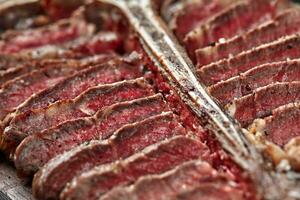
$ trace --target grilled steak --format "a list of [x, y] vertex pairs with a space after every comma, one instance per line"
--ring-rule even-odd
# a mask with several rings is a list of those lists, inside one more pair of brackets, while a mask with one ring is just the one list
[[222, 80], [226, 80], [241, 73], [253, 68], [253, 67], [270, 62], [283, 61], [288, 59], [300, 58], [300, 37], [298, 34], [285, 37], [270, 43], [265, 44], [248, 51], [243, 52], [232, 58], [224, 59], [215, 63], [210, 64], [203, 67], [197, 71], [198, 76], [205, 85], [209, 86], [218, 82]]
[[190, 138], [182, 136], [178, 136], [165, 141], [155, 144], [132, 156], [124, 160], [106, 165], [99, 166], [91, 170], [86, 172], [75, 178], [73, 180], [64, 190], [61, 195], [61, 199], [97, 199], [110, 189], [121, 184], [123, 185], [131, 183], [135, 181], [140, 177], [147, 174], [157, 174], [162, 173], [170, 169], [187, 161], [207, 156], [209, 152], [206, 146], [200, 142]]
[[0, 120], [3, 120], [7, 114], [12, 112], [22, 103], [32, 95], [39, 92], [43, 90], [51, 87], [70, 75], [75, 74], [80, 68], [73, 67], [67, 66], [65, 67], [59, 66], [55, 67], [49, 67], [42, 70], [37, 70], [10, 81], [3, 85], [0, 92]]
[[137, 79], [131, 80], [96, 86], [89, 89], [75, 98], [76, 99], [59, 101], [43, 109], [32, 110], [14, 117], [7, 128], [5, 130], [4, 137], [9, 138], [20, 138], [16, 141], [20, 141], [27, 136], [43, 131], [42, 130], [48, 129], [68, 120], [73, 120], [82, 117], [92, 116], [99, 110], [106, 106], [116, 103], [135, 99], [148, 96], [154, 94], [151, 87], [144, 78], [139, 78]]
[[0, 86], [6, 82], [13, 79], [36, 70], [41, 70], [45, 68], [49, 68], [51, 67], [55, 68], [59, 67], [64, 68], [68, 68], [66, 67], [77, 69], [82, 69], [90, 65], [99, 64], [99, 63], [103, 63], [111, 59], [116, 56], [113, 54], [100, 54], [102, 55], [98, 55], [75, 59], [67, 58], [69, 59], [63, 58], [51, 59], [33, 60], [29, 60], [25, 61], [21, 64], [14, 65], [14, 66], [2, 71], [0, 71]]
[[166, 105], [160, 94], [154, 96], [135, 100], [128, 102], [118, 103], [103, 109], [96, 113], [94, 117], [69, 121], [67, 121], [55, 127], [37, 134], [27, 137], [18, 147], [15, 154], [15, 164], [17, 169], [27, 174], [35, 171], [53, 157], [82, 143], [94, 139], [105, 139], [110, 137], [113, 133], [115, 131], [126, 124], [135, 122], [161, 113], [162, 112], [167, 110]]
[[228, 105], [227, 108], [232, 116], [234, 116], [243, 126], [247, 125], [257, 118], [264, 117], [270, 115], [272, 110], [280, 106], [293, 102], [298, 102], [300, 99], [300, 82], [291, 82], [287, 83], [283, 82], [284, 83], [275, 83], [258, 89], [253, 93], [238, 99], [234, 100], [232, 104]]
[[282, 106], [272, 111], [272, 115], [263, 119], [260, 123], [262, 127], [255, 129], [260, 133], [254, 133], [262, 135], [269, 140], [282, 147], [286, 144], [293, 138], [299, 136], [300, 136], [300, 109], [300, 105], [297, 101], [297, 103], [292, 103], [285, 105]]
[[185, 35], [196, 27], [205, 22], [209, 17], [214, 15], [216, 14], [226, 7], [236, 1], [233, 0], [190, 0], [185, 3], [181, 3], [183, 4], [181, 9], [177, 11], [170, 24], [171, 27], [180, 41], [183, 41]]
[[239, 1], [225, 9], [220, 13], [209, 20], [205, 23], [196, 28], [186, 35], [184, 42], [191, 56], [195, 55], [195, 50], [203, 47], [207, 46], [216, 42], [222, 38], [230, 38], [238, 34], [240, 34], [248, 30], [252, 27], [262, 22], [267, 19], [271, 19], [272, 15], [275, 13], [276, 9], [269, 0], [258, 0], [254, 1]]
[[205, 48], [199, 49], [196, 52], [197, 61], [198, 69], [205, 65], [215, 61], [234, 56], [243, 51], [245, 51], [262, 44], [271, 42], [277, 39], [286, 35], [289, 35], [300, 32], [300, 9], [294, 9], [288, 10], [279, 15], [273, 20], [259, 26], [251, 30], [246, 33], [239, 36], [234, 37], [223, 42], [217, 42], [214, 46], [210, 46]]
[[75, 18], [68, 19], [64, 19], [56, 23], [43, 27], [35, 29], [24, 30], [20, 31], [8, 31], [1, 35], [0, 40], [0, 53], [9, 54], [19, 52], [25, 49], [37, 47], [45, 45], [50, 44], [60, 43], [72, 40], [79, 37], [83, 35], [91, 35], [94, 31], [95, 27], [91, 24], [89, 24], [85, 21], [79, 18]]
[[[80, 146], [69, 151], [55, 158], [45, 165], [36, 175], [33, 182], [33, 189], [35, 196], [41, 199], [57, 198], [60, 192], [68, 182], [72, 180], [72, 178], [79, 175], [83, 172], [96, 166], [102, 164], [112, 162], [121, 158], [127, 157], [134, 153], [139, 151], [147, 146], [175, 135], [185, 135], [185, 130], [176, 120], [176, 118], [171, 112], [159, 115], [158, 115], [136, 123], [124, 126], [113, 134], [108, 140], [102, 141], [94, 141], [89, 144]], [[71, 170], [71, 173], [64, 173], [65, 170]]]
[[216, 171], [207, 163], [199, 160], [190, 161], [178, 166], [173, 169], [162, 174], [145, 176], [139, 179], [136, 183], [129, 186], [122, 186], [114, 188], [102, 197], [101, 200], [126, 200], [139, 199], [156, 200], [175, 199], [175, 196], [182, 193], [190, 190], [198, 186], [203, 184], [212, 183], [216, 184], [220, 180], [226, 180], [226, 177], [221, 175]]
[[240, 75], [218, 83], [209, 87], [208, 90], [211, 95], [218, 99], [223, 106], [229, 103], [236, 98], [242, 97], [251, 93], [256, 89], [267, 85], [276, 82], [283, 82], [300, 81], [300, 60], [296, 59], [294, 60], [285, 61], [279, 62], [269, 63], [259, 66], [255, 67]]
[[19, 107], [15, 113], [16, 114], [22, 113], [34, 109], [45, 108], [51, 103], [61, 100], [70, 99], [74, 98], [81, 93], [90, 87], [96, 86], [97, 84], [112, 83], [118, 81], [140, 77], [141, 75], [140, 69], [136, 65], [132, 65], [123, 61], [118, 59], [114, 59], [107, 63], [91, 67], [85, 70], [83, 70], [66, 79], [51, 87], [37, 94], [30, 98], [23, 104]]

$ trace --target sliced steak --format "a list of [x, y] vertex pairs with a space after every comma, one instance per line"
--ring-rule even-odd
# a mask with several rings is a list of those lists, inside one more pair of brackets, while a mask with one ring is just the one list
[[216, 42], [222, 38], [230, 38], [234, 36], [242, 33], [248, 30], [256, 25], [261, 23], [267, 19], [271, 19], [272, 15], [275, 13], [275, 9], [269, 0], [257, 0], [255, 1], [239, 1], [225, 9], [217, 15], [208, 20], [207, 22], [197, 27], [186, 35], [184, 42], [190, 54], [191, 55], [195, 55], [195, 50], [203, 47], [207, 46]]
[[68, 49], [76, 53], [84, 54], [85, 55], [93, 55], [103, 53], [111, 52], [113, 51], [117, 52], [121, 52], [123, 43], [122, 38], [117, 33], [113, 32], [99, 32], [99, 33], [91, 37], [87, 37], [83, 39], [84, 40], [77, 43], [78, 44], [71, 45], [71, 46], [66, 49]]
[[111, 83], [123, 80], [131, 79], [139, 77], [142, 75], [140, 70], [138, 66], [124, 61], [123, 59], [115, 59], [103, 64], [91, 67], [85, 70], [83, 70], [64, 80], [60, 82], [52, 87], [45, 90], [35, 95], [30, 98], [20, 106], [14, 114], [18, 114], [34, 109], [44, 108], [53, 103], [60, 100], [65, 100], [74, 98], [87, 89], [91, 87], [95, 86], [99, 84]]
[[254, 119], [264, 117], [270, 115], [272, 110], [280, 106], [293, 102], [298, 102], [300, 99], [300, 82], [292, 82], [288, 83], [285, 82], [281, 83], [274, 83], [264, 87], [259, 88], [253, 92], [253, 93], [235, 100], [234, 100], [232, 104], [227, 105], [226, 107], [230, 114], [236, 118], [243, 126], [249, 125]]
[[0, 120], [3, 120], [7, 114], [12, 112], [22, 103], [32, 95], [37, 93], [43, 90], [51, 87], [70, 75], [75, 74], [79, 69], [75, 67], [68, 66], [62, 67], [64, 66], [59, 66], [55, 67], [49, 67], [42, 70], [36, 70], [30, 73], [24, 75], [16, 79], [10, 81], [3, 85], [0, 91]]
[[168, 171], [162, 174], [156, 175], [152, 175], [141, 177], [135, 184], [128, 186], [123, 186], [117, 187], [113, 189], [104, 195], [100, 200], [130, 200], [135, 199], [160, 200], [173, 199], [176, 195], [190, 190], [200, 185], [210, 183], [215, 183], [219, 181], [217, 180], [223, 178], [226, 180], [224, 176], [220, 176], [208, 163], [197, 160], [187, 162]]
[[[147, 146], [175, 135], [184, 135], [186, 130], [178, 123], [175, 116], [170, 112], [167, 113], [161, 114], [136, 123], [124, 126], [113, 134], [114, 135], [107, 140], [103, 141], [94, 141], [87, 145], [82, 145], [67, 152], [49, 161], [34, 177], [33, 186], [34, 195], [40, 199], [58, 198], [60, 192], [67, 183], [71, 181], [73, 177], [77, 176], [90, 169], [98, 165], [115, 161], [116, 160], [127, 157], [134, 153], [139, 151]], [[64, 173], [66, 169], [69, 173]]]
[[2, 74], [0, 70], [0, 85], [8, 81], [23, 75], [27, 73], [29, 73], [35, 70], [40, 70], [44, 68], [54, 67], [54, 68], [59, 66], [60, 67], [64, 68], [71, 67], [81, 69], [85, 68], [89, 66], [106, 62], [112, 59], [118, 57], [114, 54], [108, 53], [110, 54], [102, 54], [91, 56], [86, 56], [82, 58], [66, 58], [48, 59], [24, 61], [24, 64], [19, 65], [16, 67], [11, 68], [7, 70], [3, 71], [3, 73]]
[[198, 68], [213, 62], [220, 60], [224, 58], [232, 57], [243, 51], [245, 51], [262, 44], [271, 42], [278, 39], [283, 36], [292, 34], [300, 32], [300, 11], [297, 7], [297, 9], [288, 10], [279, 15], [273, 20], [265, 24], [263, 24], [254, 29], [251, 30], [246, 33], [239, 36], [234, 37], [224, 42], [217, 42], [214, 46], [210, 46], [205, 48], [199, 49], [196, 51], [197, 63]]
[[154, 94], [152, 87], [148, 84], [144, 78], [139, 78], [132, 80], [127, 80], [119, 82], [92, 87], [72, 100], [67, 100], [59, 101], [43, 109], [32, 110], [14, 117], [4, 132], [4, 137], [9, 138], [20, 138], [16, 140], [19, 141], [28, 136], [56, 126], [65, 121], [77, 119], [81, 117], [93, 116], [98, 110], [116, 103], [127, 101], [148, 96]]
[[198, 76], [205, 85], [209, 86], [218, 82], [222, 80], [226, 80], [241, 73], [253, 68], [253, 67], [267, 63], [279, 61], [283, 61], [289, 59], [300, 58], [300, 36], [297, 34], [289, 36], [285, 37], [270, 43], [265, 44], [248, 51], [243, 52], [232, 58], [224, 59], [220, 61], [204, 66], [200, 69], [197, 70]]
[[238, 189], [231, 186], [227, 183], [221, 182], [215, 182], [211, 183], [206, 183], [198, 185], [199, 186], [195, 188], [190, 191], [184, 192], [181, 194], [177, 195], [174, 199], [179, 200], [206, 200], [210, 199], [215, 200], [219, 199], [226, 200], [243, 200], [246, 198], [243, 196], [243, 192]]
[[78, 18], [73, 18], [69, 19], [64, 19], [52, 24], [39, 28], [20, 31], [8, 31], [1, 35], [0, 39], [0, 53], [10, 54], [11, 53], [15, 53], [25, 49], [37, 47], [49, 44], [61, 43], [67, 41], [72, 40], [83, 35], [91, 35], [94, 31], [95, 27], [82, 19]]
[[[263, 135], [267, 139], [282, 147], [286, 144], [292, 139], [300, 135], [300, 105], [297, 101], [297, 103], [291, 103], [280, 107], [272, 111], [272, 115], [263, 119], [257, 119], [260, 120], [260, 127], [254, 128], [255, 123], [251, 126], [252, 130], [258, 131], [255, 134]], [[254, 122], [257, 124], [257, 121]]]
[[197, 26], [198, 26], [203, 23], [210, 17], [219, 12], [227, 6], [236, 1], [232, 0], [190, 0], [192, 1], [187, 1], [180, 10], [178, 10], [170, 23], [170, 25], [177, 37], [180, 41], [183, 41], [185, 35]]
[[236, 98], [242, 97], [251, 93], [256, 89], [267, 85], [276, 82], [283, 82], [300, 81], [300, 60], [298, 59], [293, 60], [278, 62], [264, 64], [253, 68], [244, 73], [240, 74], [240, 75], [218, 83], [209, 87], [208, 90], [211, 95], [218, 99], [222, 106], [226, 105]]
[[75, 178], [72, 181], [64, 190], [61, 195], [61, 199], [91, 199], [97, 199], [109, 190], [119, 185], [123, 185], [135, 182], [140, 177], [149, 174], [159, 174], [171, 169], [187, 161], [200, 158], [209, 154], [208, 148], [202, 143], [196, 140], [182, 136], [178, 136], [171, 139], [157, 143], [148, 147], [141, 152], [134, 155], [124, 160], [106, 165], [101, 165], [91, 170], [86, 172]]
[[17, 169], [25, 174], [34, 172], [44, 165], [49, 160], [53, 157], [78, 145], [84, 142], [96, 139], [105, 139], [110, 137], [113, 133], [115, 131], [121, 127], [129, 123], [133, 123], [141, 120], [161, 113], [168, 110], [168, 109], [161, 95], [157, 95], [153, 96], [126, 102], [118, 103], [103, 109], [96, 113], [94, 117], [86, 118], [81, 118], [77, 120], [67, 121], [55, 127], [34, 135], [27, 137], [18, 147], [15, 154], [15, 164]]

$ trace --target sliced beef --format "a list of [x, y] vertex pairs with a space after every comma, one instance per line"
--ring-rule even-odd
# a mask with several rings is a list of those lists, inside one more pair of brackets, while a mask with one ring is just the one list
[[243, 51], [245, 51], [262, 44], [271, 42], [283, 36], [292, 34], [300, 32], [300, 9], [294, 9], [288, 10], [279, 15], [273, 20], [254, 29], [253, 29], [242, 35], [234, 37], [223, 42], [217, 42], [214, 46], [210, 46], [205, 48], [199, 49], [196, 51], [197, 63], [198, 69], [205, 65], [215, 61], [234, 56]]
[[280, 106], [293, 102], [298, 102], [300, 99], [300, 82], [290, 82], [288, 83], [285, 82], [281, 83], [274, 83], [256, 90], [253, 93], [235, 100], [234, 100], [232, 104], [226, 106], [228, 111], [229, 109], [230, 114], [236, 118], [243, 126], [249, 125], [254, 119], [270, 115], [272, 110]]
[[77, 120], [67, 121], [55, 127], [28, 137], [18, 146], [15, 155], [15, 162], [16, 168], [26, 174], [35, 171], [53, 157], [82, 143], [94, 139], [105, 139], [110, 137], [116, 130], [129, 123], [133, 123], [158, 114], [169, 109], [167, 107], [160, 94], [153, 96], [122, 103], [118, 103], [103, 109], [96, 113], [94, 117], [86, 118], [81, 118]]
[[187, 161], [200, 158], [205, 157], [209, 154], [209, 150], [205, 145], [198, 141], [184, 136], [178, 136], [165, 141], [160, 142], [145, 149], [141, 152], [134, 155], [124, 160], [106, 165], [101, 165], [91, 170], [86, 172], [75, 178], [72, 181], [64, 190], [61, 195], [61, 199], [97, 199], [110, 189], [119, 185], [123, 185], [135, 182], [141, 176], [149, 174], [159, 174], [171, 169]]
[[218, 82], [222, 80], [226, 80], [241, 73], [253, 68], [253, 67], [267, 63], [279, 61], [283, 61], [289, 59], [300, 58], [300, 36], [297, 34], [285, 37], [270, 43], [265, 44], [248, 51], [243, 52], [232, 58], [224, 59], [220, 61], [204, 66], [197, 71], [198, 76], [205, 85], [209, 86]]
[[292, 139], [298, 136], [300, 136], [300, 104], [298, 103], [292, 103], [285, 105], [278, 108], [272, 111], [272, 115], [263, 119], [263, 121], [259, 123], [263, 125], [258, 129], [259, 133], [256, 133], [264, 136], [269, 140], [282, 147], [286, 144]]
[[32, 110], [14, 117], [4, 132], [4, 137], [9, 138], [20, 138], [16, 141], [19, 141], [28, 136], [56, 126], [65, 121], [77, 119], [81, 117], [93, 116], [98, 110], [116, 103], [127, 101], [148, 96], [154, 94], [151, 86], [146, 81], [143, 77], [137, 79], [131, 80], [96, 86], [89, 89], [75, 98], [76, 99], [59, 101], [43, 109]]
[[70, 75], [75, 74], [79, 69], [75, 67], [68, 66], [62, 67], [64, 66], [59, 66], [55, 67], [49, 67], [42, 70], [36, 70], [30, 73], [24, 75], [16, 79], [10, 81], [3, 85], [0, 91], [0, 120], [3, 120], [7, 114], [12, 112], [22, 103], [32, 95], [39, 92], [43, 90], [51, 87]]
[[11, 53], [16, 53], [24, 49], [32, 48], [50, 44], [60, 43], [72, 40], [79, 37], [83, 35], [91, 35], [94, 31], [94, 26], [79, 18], [73, 18], [69, 19], [60, 20], [59, 22], [48, 25], [44, 27], [39, 28], [20, 31], [8, 31], [1, 35], [0, 39], [0, 53], [10, 54]]
[[242, 192], [238, 189], [231, 186], [226, 183], [219, 182], [215, 182], [213, 183], [207, 183], [201, 184], [196, 188], [195, 188], [190, 191], [184, 192], [181, 194], [177, 195], [174, 199], [179, 200], [206, 200], [210, 199], [215, 200], [219, 199], [226, 200], [241, 200], [245, 199]]
[[180, 10], [178, 10], [170, 23], [171, 27], [180, 41], [183, 41], [185, 35], [197, 26], [198, 26], [203, 23], [210, 17], [219, 12], [227, 6], [231, 4], [235, 0], [191, 0], [184, 4]]
[[[77, 176], [90, 169], [98, 165], [111, 162], [123, 158], [127, 157], [134, 153], [138, 152], [147, 146], [175, 135], [184, 135], [186, 130], [178, 123], [175, 116], [170, 112], [167, 113], [161, 114], [136, 123], [124, 126], [113, 134], [114, 135], [105, 141], [95, 141], [86, 145], [82, 145], [67, 152], [49, 161], [34, 177], [33, 186], [34, 195], [40, 199], [57, 198], [60, 192], [67, 183], [71, 181], [73, 177]], [[65, 173], [65, 171], [69, 171], [71, 173]]]
[[86, 55], [93, 55], [103, 53], [112, 52], [110, 51], [121, 52], [122, 50], [122, 46], [123, 42], [121, 36], [118, 34], [114, 32], [99, 32], [99, 33], [91, 37], [87, 37], [80, 41], [78, 41], [77, 45], [76, 43], [67, 48], [76, 53], [78, 53]]
[[99, 84], [111, 83], [119, 81], [124, 80], [140, 77], [142, 75], [139, 66], [132, 63], [125, 62], [125, 60], [121, 59], [115, 59], [103, 64], [97, 65], [81, 71], [51, 87], [35, 95], [30, 98], [20, 106], [14, 114], [18, 114], [34, 109], [44, 108], [53, 103], [60, 100], [65, 100], [74, 98], [87, 89], [91, 87], [95, 86]]
[[220, 13], [209, 20], [205, 23], [196, 28], [187, 34], [184, 41], [187, 48], [191, 56], [194, 57], [195, 54], [195, 50], [209, 45], [214, 43], [223, 38], [230, 38], [234, 36], [242, 33], [248, 30], [256, 25], [262, 23], [265, 19], [270, 19], [275, 12], [275, 9], [269, 0], [258, 0], [254, 1], [240, 1], [225, 9]]
[[152, 175], [141, 177], [135, 184], [128, 186], [123, 186], [117, 187], [113, 189], [104, 195], [100, 200], [129, 200], [136, 199], [159, 200], [174, 199], [175, 196], [179, 194], [190, 190], [198, 186], [203, 184], [212, 183], [217, 184], [218, 181], [222, 179], [226, 180], [227, 179], [216, 172], [208, 163], [197, 160], [187, 162], [168, 171], [162, 174], [156, 175]]
[[293, 60], [278, 62], [264, 64], [253, 68], [244, 73], [240, 74], [240, 75], [218, 83], [209, 87], [208, 90], [211, 95], [218, 99], [222, 106], [226, 105], [236, 98], [242, 97], [251, 93], [256, 89], [267, 85], [276, 82], [283, 82], [300, 81], [300, 60], [296, 59]]
[[2, 71], [0, 69], [0, 86], [6, 82], [13, 79], [36, 70], [40, 70], [44, 68], [56, 67], [69, 68], [73, 67], [74, 69], [79, 68], [77, 69], [83, 68], [89, 65], [97, 64], [102, 63], [109, 60], [113, 58], [115, 56], [112, 54], [104, 54], [102, 55], [92, 56], [84, 58], [78, 59], [70, 59], [72, 58], [67, 59], [63, 58], [59, 59], [51, 59], [33, 60], [29, 59], [24, 61], [21, 63], [14, 65]]

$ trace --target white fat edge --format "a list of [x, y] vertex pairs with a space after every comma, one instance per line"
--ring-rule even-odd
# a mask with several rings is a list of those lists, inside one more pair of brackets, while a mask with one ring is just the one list
[[234, 101], [230, 103], [225, 106], [225, 108], [228, 112], [230, 116], [234, 117], [236, 112], [236, 105], [235, 101]]
[[291, 166], [289, 162], [289, 160], [285, 159], [281, 159], [279, 163], [277, 164], [276, 169], [281, 172], [290, 171], [292, 167]]
[[79, 106], [79, 110], [84, 113], [88, 115], [89, 116], [91, 116], [95, 114], [95, 111], [87, 107], [87, 106], [83, 104]]
[[221, 38], [217, 41], [221, 44], [222, 44], [226, 43], [226, 39], [225, 38]]

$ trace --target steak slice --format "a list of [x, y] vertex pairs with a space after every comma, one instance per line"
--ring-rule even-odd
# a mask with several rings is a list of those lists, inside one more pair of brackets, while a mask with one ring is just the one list
[[61, 194], [61, 199], [91, 199], [89, 200], [97, 199], [109, 190], [119, 185], [126, 185], [135, 182], [139, 177], [150, 174], [159, 174], [169, 170], [187, 161], [196, 159], [207, 156], [209, 152], [208, 148], [203, 143], [188, 137], [180, 136], [176, 136], [171, 139], [157, 143], [148, 147], [141, 152], [133, 155], [127, 159], [105, 165], [101, 165], [74, 178], [70, 184], [65, 188]]
[[6, 82], [23, 75], [31, 72], [35, 70], [41, 70], [45, 68], [54, 67], [59, 67], [57, 66], [64, 68], [68, 67], [79, 68], [83, 68], [89, 65], [97, 64], [102, 63], [109, 60], [113, 58], [115, 56], [112, 54], [102, 54], [104, 55], [100, 55], [92, 56], [80, 59], [67, 59], [63, 58], [55, 59], [30, 60], [22, 61], [22, 65], [21, 63], [15, 65], [15, 66], [2, 71], [0, 71], [0, 86]]
[[300, 99], [300, 82], [285, 82], [281, 83], [274, 83], [264, 87], [259, 88], [253, 92], [253, 93], [235, 100], [234, 100], [232, 104], [227, 105], [226, 108], [232, 116], [236, 118], [243, 126], [249, 125], [254, 119], [264, 117], [270, 115], [272, 110], [280, 106], [293, 102], [298, 102]]
[[32, 110], [14, 117], [4, 132], [4, 137], [9, 138], [20, 138], [16, 140], [19, 141], [26, 137], [58, 125], [63, 122], [93, 115], [99, 110], [107, 106], [117, 103], [131, 100], [155, 94], [152, 89], [152, 88], [144, 78], [137, 78], [139, 79], [127, 80], [110, 84], [106, 84], [93, 87], [87, 90], [75, 98], [76, 99], [59, 101], [43, 109]]
[[243, 52], [232, 58], [224, 59], [214, 63], [204, 66], [200, 69], [197, 70], [198, 76], [205, 85], [209, 86], [218, 82], [222, 80], [226, 80], [241, 73], [251, 69], [256, 66], [271, 62], [282, 61], [289, 59], [300, 58], [300, 37], [297, 33], [280, 39], [270, 43], [265, 44], [248, 51]]
[[77, 59], [71, 58], [43, 59], [41, 60], [32, 60], [30, 59], [23, 61], [23, 63], [13, 67], [7, 69], [3, 71], [0, 71], [0, 86], [6, 82], [13, 79], [36, 70], [40, 70], [44, 68], [54, 67], [58, 67], [58, 66], [63, 68], [72, 67], [75, 69], [77, 68], [79, 69], [84, 68], [90, 65], [93, 65], [106, 62], [111, 59], [115, 57], [117, 57], [113, 54], [102, 54], [100, 55], [90, 56], [82, 58]]
[[31, 110], [35, 109], [44, 108], [53, 103], [60, 100], [65, 100], [74, 98], [87, 89], [96, 85], [116, 82], [118, 81], [131, 79], [139, 77], [142, 75], [139, 67], [122, 59], [114, 59], [106, 63], [91, 67], [87, 69], [81, 71], [51, 87], [35, 95], [30, 98], [19, 107], [14, 114], [19, 114]]
[[57, 66], [55, 67], [49, 67], [42, 70], [36, 70], [10, 81], [3, 85], [0, 91], [0, 120], [4, 119], [6, 115], [12, 112], [22, 103], [32, 95], [53, 86], [68, 76], [76, 73], [79, 69], [75, 67], [67, 66]]
[[267, 85], [276, 82], [283, 82], [300, 81], [300, 59], [296, 59], [292, 60], [270, 63], [264, 64], [253, 68], [244, 73], [240, 74], [240, 75], [218, 83], [209, 87], [208, 90], [211, 95], [218, 99], [222, 106], [226, 105], [236, 98], [242, 97], [251, 93], [256, 89]]
[[18, 52], [24, 49], [32, 48], [41, 46], [49, 44], [53, 44], [60, 43], [72, 40], [79, 37], [83, 35], [90, 35], [94, 33], [95, 27], [91, 24], [89, 24], [84, 20], [78, 17], [73, 17], [75, 18], [59, 20], [58, 22], [42, 27], [33, 29], [18, 31], [8, 31], [1, 35], [0, 46], [0, 53], [9, 54]]
[[244, 200], [245, 198], [242, 191], [229, 185], [228, 182], [222, 182], [218, 181], [220, 182], [206, 183], [198, 185], [198, 187], [193, 189], [190, 191], [184, 192], [181, 194], [177, 195], [174, 199], [179, 200], [206, 200], [210, 199], [215, 200], [219, 199], [226, 200]]
[[[73, 177], [77, 176], [90, 169], [98, 165], [115, 161], [116, 160], [127, 157], [139, 151], [147, 146], [175, 135], [185, 135], [185, 130], [177, 121], [175, 116], [170, 111], [135, 123], [124, 126], [113, 134], [108, 140], [102, 141], [94, 141], [86, 145], [82, 145], [56, 157], [48, 162], [34, 177], [33, 186], [33, 192], [36, 197], [40, 199], [58, 198], [60, 192], [67, 183], [71, 181]], [[66, 169], [69, 173], [64, 173]]]
[[[255, 133], [256, 134], [263, 135], [266, 139], [282, 147], [286, 144], [292, 139], [298, 136], [300, 136], [300, 106], [299, 102], [295, 103], [291, 103], [280, 107], [275, 109], [272, 111], [272, 115], [267, 117], [263, 119], [257, 119], [260, 121], [261, 127], [255, 129], [259, 132]], [[251, 127], [253, 131], [254, 124], [258, 122], [256, 120], [255, 122]]]
[[199, 160], [194, 160], [182, 164], [162, 174], [145, 176], [141, 177], [135, 184], [128, 186], [123, 186], [117, 187], [108, 192], [100, 199], [103, 200], [129, 200], [136, 199], [159, 200], [174, 199], [175, 196], [179, 194], [190, 190], [200, 185], [211, 183], [217, 184], [220, 179], [226, 180], [224, 176], [222, 176], [207, 163]]
[[257, 0], [253, 1], [240, 1], [233, 4], [215, 16], [210, 19], [205, 23], [197, 27], [188, 33], [185, 38], [184, 41], [190, 55], [195, 56], [195, 50], [207, 46], [216, 42], [222, 38], [230, 38], [236, 35], [238, 35], [244, 32], [268, 19], [271, 19], [272, 15], [275, 14], [276, 9], [269, 0]]
[[110, 137], [116, 130], [129, 123], [133, 123], [141, 120], [161, 113], [168, 110], [166, 104], [163, 100], [162, 95], [157, 95], [127, 102], [118, 103], [111, 106], [107, 107], [95, 114], [95, 116], [88, 118], [81, 118], [77, 120], [67, 121], [55, 127], [28, 137], [18, 146], [15, 155], [15, 165], [18, 170], [27, 174], [34, 172], [44, 165], [49, 160], [57, 155], [62, 153], [84, 142], [96, 139], [105, 139]]
[[219, 12], [227, 6], [231, 4], [235, 0], [191, 0], [184, 4], [182, 8], [175, 13], [175, 15], [170, 23], [170, 25], [177, 37], [182, 42], [185, 36], [185, 35], [197, 26], [198, 26], [203, 23], [210, 17]]
[[214, 46], [210, 46], [200, 49], [196, 50], [197, 64], [198, 68], [213, 62], [226, 58], [234, 56], [243, 51], [245, 51], [262, 44], [271, 42], [280, 38], [284, 36], [289, 35], [300, 32], [300, 11], [298, 8], [285, 11], [277, 16], [275, 19], [267, 23], [261, 25], [251, 30], [244, 34], [229, 39], [225, 42], [217, 42]]
[[123, 43], [121, 36], [114, 32], [104, 32], [102, 31], [93, 36], [83, 38], [83, 41], [78, 41], [77, 45], [76, 43], [67, 48], [68, 49], [76, 53], [79, 53], [85, 55], [93, 55], [102, 53], [106, 53], [114, 51], [115, 52], [121, 52]]

